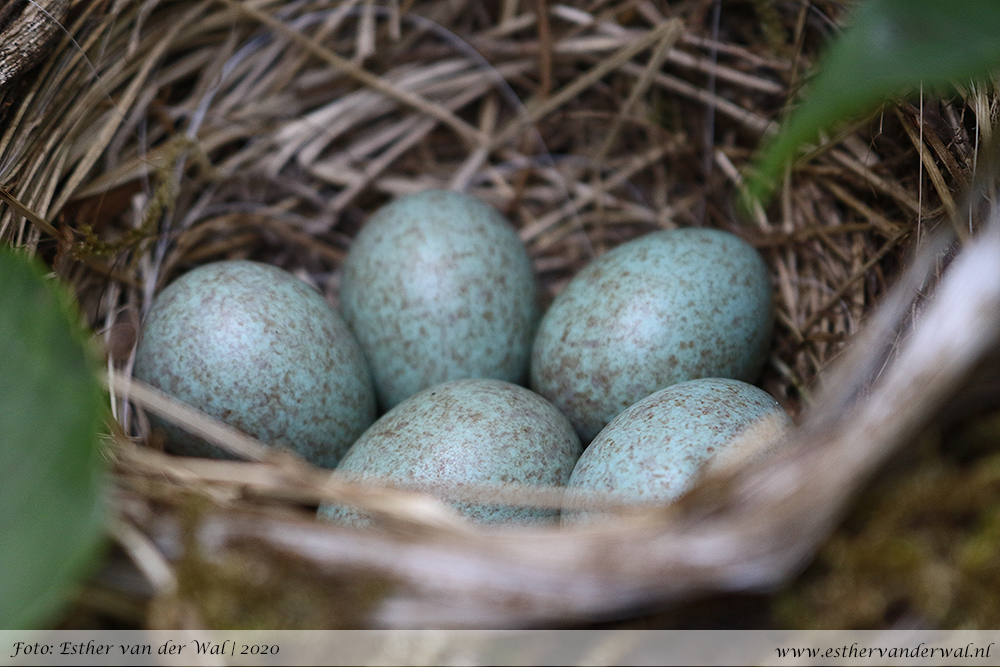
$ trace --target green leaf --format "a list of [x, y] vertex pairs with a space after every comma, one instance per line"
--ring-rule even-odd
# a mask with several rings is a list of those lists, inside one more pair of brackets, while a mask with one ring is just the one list
[[103, 536], [102, 465], [98, 439], [105, 411], [103, 393], [96, 376], [96, 360], [71, 299], [62, 286], [44, 277], [42, 266], [9, 249], [0, 247], [0, 476], [0, 629], [32, 628], [46, 624], [74, 592], [74, 583], [94, 565]]
[[766, 150], [749, 185], [750, 196], [758, 201], [767, 201], [787, 165], [803, 144], [814, 141], [820, 132], [873, 112], [888, 99], [913, 93], [923, 85], [926, 91], [945, 89], [958, 80], [983, 77], [1000, 67], [1000, 2], [992, 0], [866, 0], [857, 4], [849, 25], [829, 47], [802, 105], [792, 115]]

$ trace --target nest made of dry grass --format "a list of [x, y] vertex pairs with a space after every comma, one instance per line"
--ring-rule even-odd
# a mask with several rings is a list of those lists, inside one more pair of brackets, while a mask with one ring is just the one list
[[[0, 92], [0, 242], [29, 247], [75, 288], [83, 314], [106, 347], [114, 416], [111, 534], [125, 557], [89, 588], [89, 604], [139, 625], [243, 625], [309, 627], [434, 624], [513, 625], [574, 622], [711, 592], [772, 585], [800, 567], [878, 455], [827, 479], [826, 509], [798, 506], [770, 491], [771, 516], [740, 521], [731, 480], [678, 515], [676, 508], [603, 532], [536, 531], [517, 538], [462, 526], [433, 501], [407, 493], [353, 487], [228, 432], [211, 436], [258, 463], [198, 461], [163, 456], [133, 402], [210, 431], [213, 424], [128, 381], [136, 334], [155, 292], [193, 265], [224, 258], [254, 258], [289, 269], [336, 302], [339, 264], [366, 216], [393, 196], [434, 186], [465, 191], [500, 209], [518, 226], [549, 300], [583, 264], [629, 238], [660, 228], [710, 226], [737, 232], [762, 251], [775, 277], [778, 326], [762, 384], [795, 416], [808, 409], [816, 380], [900, 274], [908, 251], [941, 220], [962, 239], [970, 230], [957, 195], [973, 178], [979, 142], [990, 140], [993, 97], [974, 90], [956, 101], [899, 104], [822, 142], [789, 173], [773, 207], [741, 221], [733, 204], [756, 148], [773, 132], [842, 14], [837, 2], [796, 3], [622, 0], [562, 4], [508, 0], [389, 1], [81, 0], [71, 3], [60, 41], [38, 66]], [[358, 502], [380, 513], [383, 529], [359, 536], [315, 523], [306, 509], [323, 499]], [[690, 527], [700, 514], [723, 516], [731, 532], [716, 562], [692, 556], [704, 535]], [[558, 504], [558, 495], [543, 493], [511, 500]], [[138, 568], [144, 583], [126, 585], [127, 572]], [[786, 463], [806, 472], [820, 459]], [[780, 531], [781, 521], [797, 523], [802, 531]]]

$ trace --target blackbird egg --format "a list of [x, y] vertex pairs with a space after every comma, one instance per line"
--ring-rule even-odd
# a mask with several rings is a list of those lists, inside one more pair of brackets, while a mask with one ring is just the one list
[[430, 190], [399, 198], [373, 214], [356, 238], [344, 263], [340, 299], [345, 318], [357, 336], [372, 369], [381, 408], [387, 410], [414, 393], [438, 383], [454, 379], [484, 377], [526, 384], [531, 344], [539, 315], [536, 300], [536, 287], [530, 259], [513, 226], [495, 210], [472, 197], [455, 192]]
[[[774, 398], [755, 386], [732, 379], [704, 378], [680, 383], [653, 393], [622, 412], [598, 434], [581, 456], [570, 478], [568, 508], [580, 491], [600, 492], [624, 502], [667, 504], [688, 490], [698, 475], [708, 467], [738, 466], [777, 447], [793, 423]], [[563, 513], [563, 523], [571, 523], [594, 518], [594, 513], [570, 510]]]
[[[494, 379], [465, 379], [435, 385], [401, 402], [370, 427], [346, 454], [336, 471], [357, 479], [393, 483], [434, 492], [434, 488], [467, 484], [498, 485], [564, 486], [583, 448], [567, 419], [541, 397], [520, 386]], [[451, 504], [463, 515], [481, 524], [512, 522], [531, 523], [556, 521], [558, 511], [458, 501]], [[319, 515], [330, 520], [358, 526], [367, 524], [366, 518], [344, 506], [322, 506]]]
[[566, 414], [586, 444], [620, 411], [658, 389], [683, 381], [703, 377], [726, 377], [747, 381], [756, 380], [766, 358], [772, 325], [771, 282], [766, 266], [754, 248], [735, 235], [718, 230], [689, 228], [652, 233], [622, 245], [583, 268], [559, 294], [542, 320], [534, 344], [531, 365], [531, 387]]
[[[375, 419], [375, 393], [363, 354], [345, 322], [316, 291], [291, 274], [269, 265], [239, 259], [204, 265], [185, 274], [165, 288], [152, 305], [137, 352], [134, 376], [270, 445], [288, 447], [316, 465], [332, 468], [354, 441]], [[169, 450], [182, 455], [224, 457], [223, 451], [169, 424], [156, 421], [167, 433]]]

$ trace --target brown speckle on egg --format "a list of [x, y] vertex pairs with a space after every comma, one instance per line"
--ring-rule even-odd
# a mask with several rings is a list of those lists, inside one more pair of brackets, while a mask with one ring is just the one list
[[[145, 323], [134, 367], [135, 376], [271, 445], [288, 447], [317, 465], [332, 468], [352, 443], [375, 420], [375, 397], [369, 371], [356, 339], [338, 313], [332, 310], [317, 292], [294, 276], [275, 267], [250, 261], [232, 260], [202, 266], [178, 278], [158, 296]], [[165, 422], [156, 421], [168, 434], [169, 450], [183, 455], [223, 457], [223, 451]]]

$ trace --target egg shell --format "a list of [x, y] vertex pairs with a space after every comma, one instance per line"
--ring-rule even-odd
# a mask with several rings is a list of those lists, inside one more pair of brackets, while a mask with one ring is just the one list
[[[757, 387], [737, 380], [718, 378], [704, 378], [676, 384], [656, 392], [620, 413], [587, 447], [574, 469], [569, 483], [568, 506], [573, 506], [574, 491], [592, 491], [612, 495], [626, 502], [667, 504], [687, 491], [700, 473], [707, 469], [742, 465], [777, 448], [793, 423], [773, 397]], [[595, 518], [596, 513], [565, 511], [562, 522], [569, 523]]]
[[[166, 287], [155, 299], [143, 329], [134, 367], [135, 376], [179, 399], [273, 446], [286, 446], [317, 465], [332, 468], [359, 435], [376, 420], [374, 386], [362, 353], [346, 323], [315, 290], [288, 272], [265, 264], [240, 259], [205, 265], [188, 272]], [[227, 458], [222, 450], [165, 422], [155, 422], [168, 433], [170, 451], [183, 455]]]
[[[405, 400], [379, 419], [352, 447], [338, 467], [338, 472], [362, 479], [395, 481], [409, 485], [460, 485], [464, 484], [565, 486], [583, 447], [567, 419], [545, 400], [523, 387], [494, 379], [467, 379], [447, 382], [425, 390]], [[490, 524], [510, 522], [530, 523], [555, 521], [558, 511], [507, 506], [456, 502], [452, 505], [462, 514], [479, 523]], [[366, 525], [369, 520], [350, 509], [332, 505], [321, 508], [320, 517], [356, 526]]]
[[771, 280], [765, 264], [754, 248], [735, 235], [720, 230], [687, 228], [653, 233], [621, 245], [582, 269], [559, 294], [541, 321], [534, 344], [531, 365], [531, 388], [556, 405], [570, 420], [586, 444], [620, 411], [658, 389], [683, 381], [704, 377], [727, 377], [751, 382], [757, 378], [767, 355], [773, 321]]
[[540, 314], [537, 303], [536, 283], [528, 253], [513, 227], [500, 213], [471, 196], [449, 191], [429, 190], [399, 198], [374, 213], [357, 236], [344, 263], [340, 295], [341, 309], [357, 336], [372, 369], [380, 404], [384, 411], [421, 390], [451, 379], [485, 377], [526, 384], [531, 344]]

